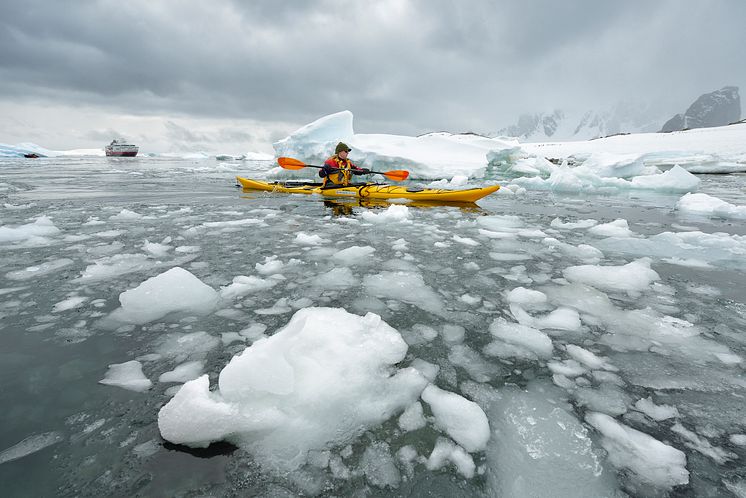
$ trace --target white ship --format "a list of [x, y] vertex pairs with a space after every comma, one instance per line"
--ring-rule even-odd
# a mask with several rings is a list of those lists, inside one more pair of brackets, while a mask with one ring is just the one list
[[105, 147], [106, 156], [127, 157], [133, 157], [137, 155], [139, 149], [136, 145], [128, 144], [124, 139], [115, 139], [109, 145]]

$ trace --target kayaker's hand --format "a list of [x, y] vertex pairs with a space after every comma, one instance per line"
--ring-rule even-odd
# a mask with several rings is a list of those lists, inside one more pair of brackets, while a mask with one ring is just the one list
[[362, 168], [361, 170], [361, 174], [369, 174], [371, 173], [370, 169], [366, 168]]

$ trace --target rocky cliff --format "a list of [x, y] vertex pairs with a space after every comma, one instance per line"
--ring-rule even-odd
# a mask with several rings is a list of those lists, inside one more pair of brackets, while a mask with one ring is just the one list
[[738, 87], [728, 86], [716, 91], [702, 95], [682, 114], [677, 114], [666, 122], [660, 132], [668, 132], [688, 129], [721, 126], [741, 120], [741, 107]]

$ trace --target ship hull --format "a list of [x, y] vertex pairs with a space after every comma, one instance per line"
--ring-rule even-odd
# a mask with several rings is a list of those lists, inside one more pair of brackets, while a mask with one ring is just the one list
[[134, 157], [136, 156], [138, 152], [137, 150], [133, 151], [112, 151], [106, 150], [106, 156], [111, 157]]

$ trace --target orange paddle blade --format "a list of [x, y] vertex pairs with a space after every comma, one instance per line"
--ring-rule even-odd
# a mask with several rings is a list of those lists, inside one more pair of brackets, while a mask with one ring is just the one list
[[402, 181], [407, 179], [409, 175], [409, 171], [403, 170], [394, 170], [382, 173], [386, 177], [392, 180], [397, 181]]
[[297, 170], [305, 168], [307, 165], [301, 161], [293, 158], [287, 157], [281, 157], [277, 159], [278, 164], [283, 168], [293, 170]]

